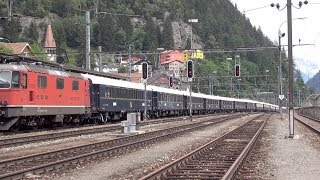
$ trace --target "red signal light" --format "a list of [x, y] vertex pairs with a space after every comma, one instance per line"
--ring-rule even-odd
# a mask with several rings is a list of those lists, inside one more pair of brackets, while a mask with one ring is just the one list
[[193, 61], [191, 60], [190, 59], [187, 63], [187, 74], [188, 78], [193, 78]]

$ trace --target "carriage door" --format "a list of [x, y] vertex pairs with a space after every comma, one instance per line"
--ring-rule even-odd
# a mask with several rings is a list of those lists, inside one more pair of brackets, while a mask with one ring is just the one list
[[152, 91], [152, 108], [153, 110], [157, 110], [158, 108], [158, 93], [156, 91]]
[[186, 110], [188, 107], [188, 97], [187, 96], [183, 96], [183, 108]]
[[203, 98], [203, 109], [206, 110], [207, 109], [207, 105], [206, 98]]

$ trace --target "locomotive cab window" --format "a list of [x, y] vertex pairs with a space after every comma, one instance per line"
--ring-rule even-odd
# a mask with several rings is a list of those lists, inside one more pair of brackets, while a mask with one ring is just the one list
[[0, 88], [10, 88], [11, 76], [11, 72], [7, 71], [0, 71]]
[[42, 88], [43, 89], [47, 87], [47, 77], [45, 76], [38, 76], [38, 88]]
[[12, 82], [10, 83], [12, 83], [11, 87], [14, 88], [19, 88], [20, 86], [20, 72], [16, 71], [13, 71], [12, 74]]
[[79, 81], [75, 80], [73, 80], [72, 85], [72, 90], [79, 90]]
[[56, 81], [56, 85], [57, 89], [64, 89], [64, 79], [60, 78], [57, 78]]

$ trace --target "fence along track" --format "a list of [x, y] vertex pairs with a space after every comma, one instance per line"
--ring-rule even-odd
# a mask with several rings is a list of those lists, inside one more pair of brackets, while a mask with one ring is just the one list
[[231, 179], [254, 144], [263, 128], [267, 120], [271, 115], [266, 118], [266, 114], [255, 118], [245, 124], [234, 130], [208, 143], [194, 151], [160, 169], [140, 179], [142, 180], [147, 179]]
[[89, 161], [100, 159], [104, 157], [108, 158], [116, 155], [120, 155], [151, 144], [157, 143], [166, 139], [173, 138], [186, 133], [213, 125], [222, 121], [236, 118], [240, 115], [234, 115], [218, 118], [211, 119], [200, 123], [198, 122], [178, 127], [170, 128], [166, 130], [161, 130], [153, 132], [131, 136], [103, 142], [90, 144], [71, 148], [34, 155], [13, 159], [5, 160], [0, 162], [0, 179], [16, 178], [23, 178], [27, 174], [41, 174], [53, 170], [58, 170], [62, 167], [63, 168]]

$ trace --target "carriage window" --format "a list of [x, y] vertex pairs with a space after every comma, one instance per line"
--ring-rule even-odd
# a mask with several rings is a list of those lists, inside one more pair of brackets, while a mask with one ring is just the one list
[[56, 88], [59, 89], [64, 89], [64, 79], [61, 78], [57, 78], [56, 81]]
[[12, 83], [11, 87], [14, 88], [19, 88], [20, 86], [20, 73], [17, 71], [13, 71], [12, 74]]
[[73, 80], [72, 85], [72, 90], [79, 90], [79, 81], [75, 80]]
[[47, 77], [45, 76], [38, 76], [38, 88], [46, 88], [47, 86]]

